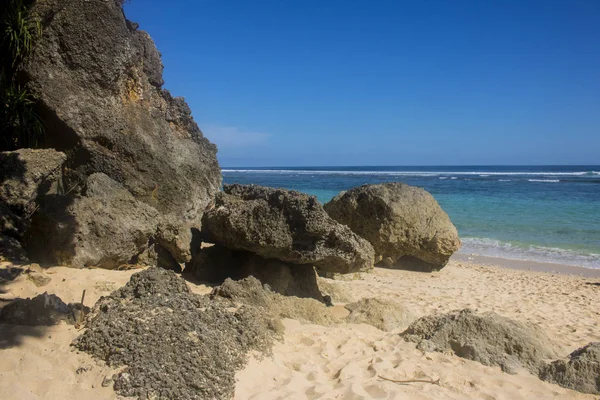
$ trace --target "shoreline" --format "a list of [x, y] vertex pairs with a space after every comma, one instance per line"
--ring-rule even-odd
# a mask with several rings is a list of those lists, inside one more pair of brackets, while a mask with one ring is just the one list
[[516, 270], [540, 272], [551, 274], [568, 275], [590, 278], [600, 278], [600, 269], [597, 269], [568, 265], [557, 263], [541, 262], [529, 260], [519, 260], [497, 257], [484, 256], [473, 254], [467, 254], [455, 253], [450, 259], [460, 262], [475, 264], [483, 266], [489, 266], [498, 267]]

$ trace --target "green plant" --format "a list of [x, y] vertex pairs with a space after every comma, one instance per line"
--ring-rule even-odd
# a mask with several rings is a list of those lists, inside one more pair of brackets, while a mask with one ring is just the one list
[[9, 54], [9, 58], [5, 61], [10, 62], [10, 66], [5, 64], [4, 67], [13, 69], [31, 52], [34, 42], [41, 34], [41, 25], [40, 21], [32, 17], [28, 12], [27, 5], [21, 0], [9, 0], [2, 19], [2, 41], [1, 46], [4, 54]]
[[[35, 110], [36, 99], [25, 89], [18, 84], [13, 82], [2, 87], [0, 91], [0, 148], [8, 150], [25, 147], [29, 147], [33, 148], [38, 147], [41, 138], [43, 134], [43, 126], [41, 121]], [[0, 77], [0, 82], [4, 83], [4, 73]]]
[[28, 10], [28, 3], [22, 0], [5, 0], [1, 10], [0, 23], [0, 49], [2, 56], [0, 64], [0, 150], [11, 150], [23, 147], [37, 147], [43, 134], [43, 126], [41, 120], [35, 111], [36, 99], [19, 81], [17, 72], [20, 65], [32, 51], [35, 41], [41, 36], [41, 25], [39, 21], [31, 16]]

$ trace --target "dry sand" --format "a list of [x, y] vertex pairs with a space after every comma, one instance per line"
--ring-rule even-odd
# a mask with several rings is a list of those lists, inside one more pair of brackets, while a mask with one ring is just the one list
[[[305, 324], [292, 320], [284, 320], [286, 331], [283, 342], [275, 344], [273, 356], [259, 360], [253, 357], [246, 368], [237, 374], [236, 399], [531, 399], [594, 399], [598, 396], [585, 395], [543, 382], [523, 369], [513, 376], [502, 372], [499, 367], [489, 367], [448, 354], [421, 352], [398, 336], [399, 331], [384, 332], [368, 325], [342, 324], [330, 327]], [[326, 287], [337, 298], [348, 302], [370, 297], [377, 297], [401, 303], [417, 317], [469, 307], [482, 311], [494, 311], [508, 317], [538, 324], [563, 347], [564, 355], [589, 342], [600, 340], [600, 278], [563, 275], [485, 266], [454, 259], [442, 272], [432, 274], [382, 269], [366, 274], [357, 274], [354, 280], [325, 280]], [[113, 371], [87, 355], [72, 350], [68, 344], [79, 334], [75, 327], [64, 324], [48, 328], [37, 328], [0, 326], [0, 399], [118, 399], [110, 387], [102, 387], [102, 380]], [[100, 297], [125, 284], [134, 271], [79, 270], [57, 267], [46, 270], [52, 280], [47, 286], [38, 288], [24, 275], [0, 285], [0, 298], [32, 297], [45, 291], [56, 294], [67, 302], [80, 301], [82, 291], [86, 288], [86, 305], [90, 306]], [[398, 380], [423, 379], [439, 380], [439, 384], [418, 383], [400, 384], [384, 380], [380, 377]], [[206, 294], [211, 288], [189, 283], [193, 291]]]

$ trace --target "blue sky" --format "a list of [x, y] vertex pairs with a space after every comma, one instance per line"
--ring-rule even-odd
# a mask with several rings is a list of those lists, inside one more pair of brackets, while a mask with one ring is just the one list
[[132, 0], [126, 7], [126, 15], [151, 34], [163, 56], [166, 86], [175, 96], [185, 96], [203, 133], [218, 146], [221, 166], [396, 165], [567, 164], [600, 164], [600, 0], [433, 0], [419, 1], [255, 0], [251, 1], [207, 0]]

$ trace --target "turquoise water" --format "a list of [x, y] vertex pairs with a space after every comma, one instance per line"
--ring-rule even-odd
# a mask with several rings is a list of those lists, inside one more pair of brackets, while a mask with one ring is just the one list
[[398, 181], [425, 188], [434, 196], [455, 224], [463, 241], [461, 253], [547, 262], [554, 262], [600, 269], [600, 166], [467, 166], [463, 167], [329, 167], [267, 168], [223, 168], [224, 183], [256, 184], [297, 190], [316, 195], [321, 202], [326, 202], [341, 191], [367, 183]]

